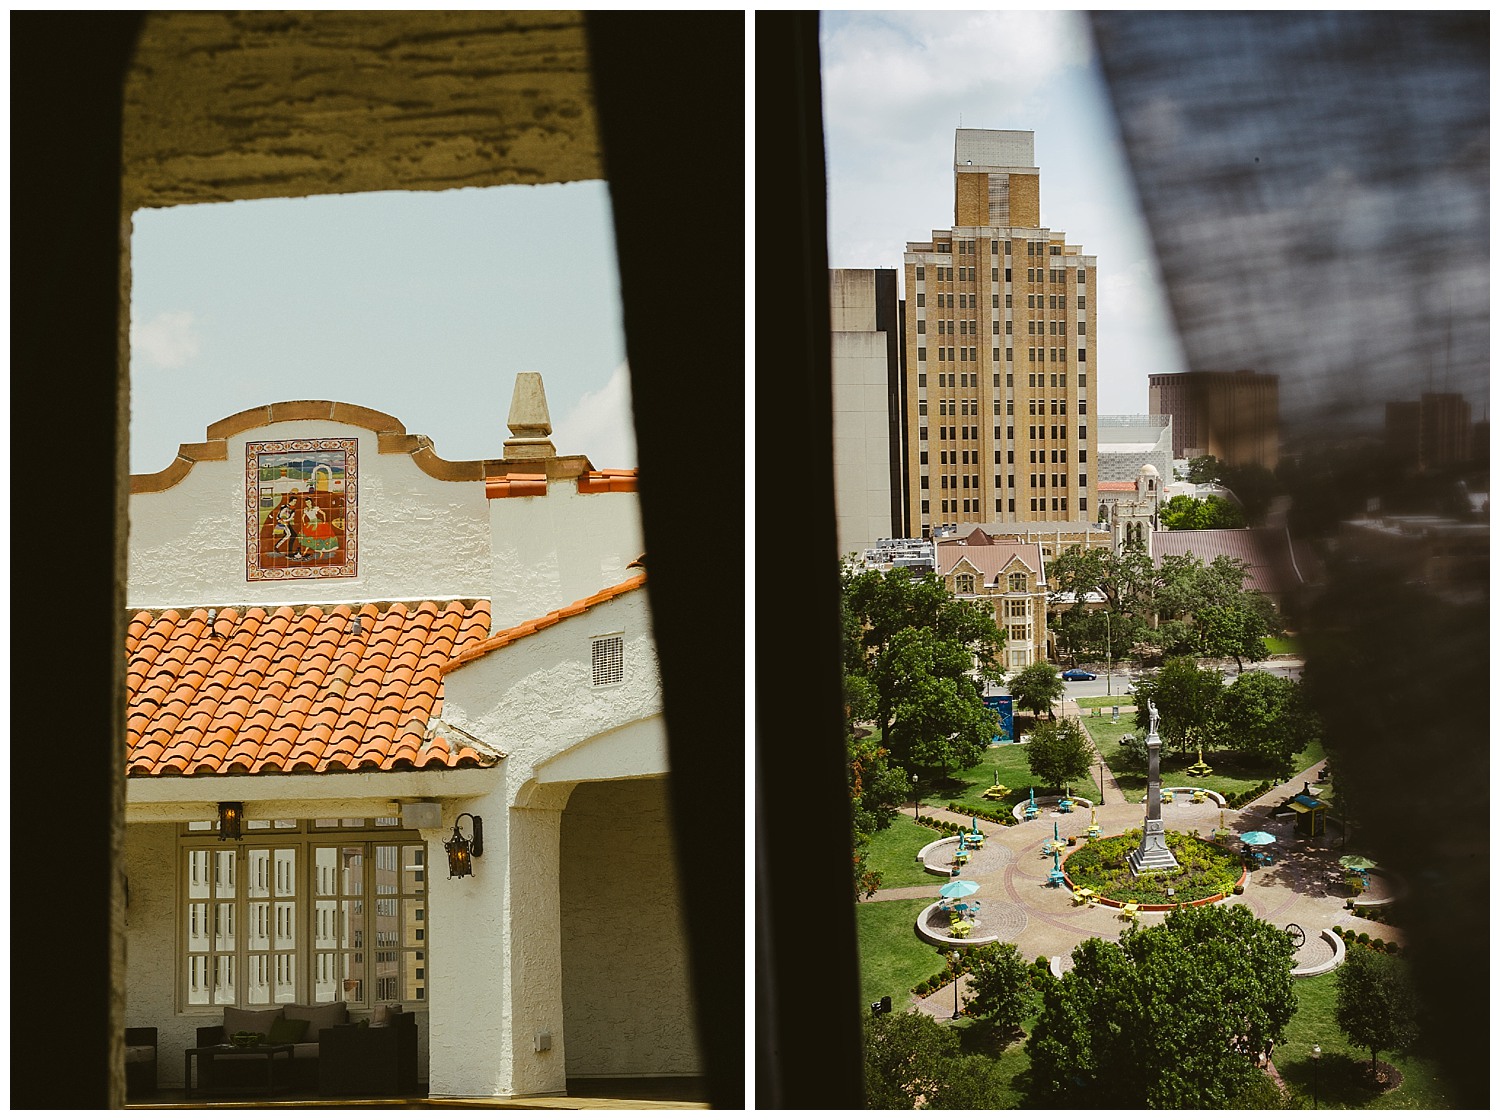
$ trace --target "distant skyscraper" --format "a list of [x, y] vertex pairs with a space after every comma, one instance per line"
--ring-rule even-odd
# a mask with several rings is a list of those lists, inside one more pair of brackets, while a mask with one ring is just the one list
[[903, 523], [901, 455], [900, 313], [894, 269], [837, 269], [830, 272], [834, 473], [839, 556], [874, 547], [878, 539], [909, 536]]
[[1190, 458], [1209, 454], [1233, 466], [1257, 465], [1274, 470], [1279, 460], [1279, 376], [1243, 370], [1231, 372], [1193, 372], [1149, 375], [1149, 412], [1172, 417], [1173, 458]]
[[953, 227], [934, 231], [930, 242], [908, 242], [904, 258], [906, 491], [907, 517], [912, 535], [928, 535], [934, 525], [994, 521], [1053, 521], [1090, 517], [1090, 473], [1095, 463], [1096, 355], [1090, 337], [1096, 304], [1095, 259], [1040, 224], [1039, 169], [1034, 166], [1033, 132], [958, 129], [955, 142]]
[[1460, 393], [1423, 393], [1418, 401], [1387, 401], [1385, 408], [1385, 442], [1392, 455], [1403, 467], [1420, 471], [1429, 471], [1469, 461], [1473, 446], [1474, 428], [1471, 422], [1471, 407]]

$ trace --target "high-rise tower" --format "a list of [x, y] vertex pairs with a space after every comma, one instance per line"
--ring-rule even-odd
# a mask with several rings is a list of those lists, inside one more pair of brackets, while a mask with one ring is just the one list
[[1040, 224], [1039, 170], [1033, 164], [1033, 132], [960, 129], [956, 131], [954, 226], [933, 232], [930, 243], [908, 242], [904, 256], [909, 520], [926, 537], [936, 525], [969, 521], [1052, 521], [1091, 517], [1089, 476], [1095, 463], [1096, 361], [1090, 325], [1096, 303], [1095, 259]]

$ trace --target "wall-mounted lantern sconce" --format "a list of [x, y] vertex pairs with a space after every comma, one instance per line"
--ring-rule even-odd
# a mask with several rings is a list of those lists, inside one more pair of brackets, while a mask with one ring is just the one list
[[221, 802], [218, 806], [218, 812], [219, 840], [240, 840], [242, 835], [241, 831], [243, 819], [243, 803], [235, 802]]
[[[472, 860], [483, 854], [482, 818], [465, 812], [456, 819], [452, 838], [443, 844], [448, 856], [450, 878], [456, 877], [461, 878], [473, 874]], [[459, 823], [465, 817], [470, 817], [472, 828], [472, 839], [465, 838], [460, 831]]]

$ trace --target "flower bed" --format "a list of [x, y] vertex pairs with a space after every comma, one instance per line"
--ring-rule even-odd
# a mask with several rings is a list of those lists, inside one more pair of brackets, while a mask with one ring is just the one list
[[[1242, 877], [1241, 857], [1204, 839], [1172, 830], [1165, 833], [1168, 848], [1179, 863], [1177, 870], [1152, 872], [1136, 877], [1127, 863], [1127, 856], [1139, 847], [1143, 830], [1136, 829], [1124, 834], [1091, 841], [1064, 860], [1063, 867], [1073, 885], [1090, 887], [1105, 898], [1114, 900], [1137, 899], [1144, 907], [1196, 902], [1229, 894]], [[1169, 888], [1175, 892], [1171, 897], [1166, 893]]]

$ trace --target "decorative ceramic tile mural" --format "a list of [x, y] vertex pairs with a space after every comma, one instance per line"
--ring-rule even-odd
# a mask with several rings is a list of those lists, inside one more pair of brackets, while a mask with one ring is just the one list
[[246, 521], [247, 581], [351, 577], [357, 573], [358, 439], [351, 438], [246, 442]]

